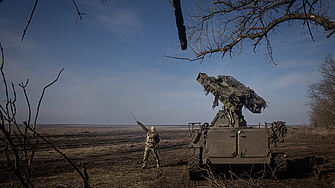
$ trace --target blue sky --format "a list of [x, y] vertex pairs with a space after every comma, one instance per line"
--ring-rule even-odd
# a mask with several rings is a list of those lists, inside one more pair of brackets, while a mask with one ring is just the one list
[[[306, 89], [308, 82], [317, 82], [320, 78], [318, 68], [329, 52], [335, 54], [334, 37], [327, 39], [324, 31], [314, 31], [315, 42], [312, 41], [306, 29], [298, 23], [289, 28], [284, 24], [280, 26], [281, 32], [271, 36], [274, 56], [277, 66], [265, 62], [264, 55], [265, 51], [253, 52], [251, 47], [245, 46], [242, 54], [231, 59], [227, 56], [222, 59], [219, 54], [205, 59], [203, 63], [177, 60], [166, 58], [163, 53], [193, 56], [189, 49], [185, 53], [173, 46], [179, 44], [173, 11], [168, 0], [163, 1], [151, 0], [142, 1], [128, 0], [121, 1], [109, 0], [103, 4], [98, 0], [76, 0], [79, 10], [87, 14], [82, 19], [75, 23], [76, 11], [71, 0], [61, 1], [39, 1], [37, 8], [24, 40], [21, 43], [21, 36], [35, 1], [31, 0], [4, 0], [0, 5], [0, 38], [5, 54], [5, 72], [8, 82], [14, 82], [18, 96], [17, 107], [17, 122], [24, 122], [27, 118], [27, 109], [23, 93], [17, 84], [29, 79], [28, 94], [34, 113], [43, 87], [55, 79], [60, 69], [65, 68], [58, 82], [47, 90], [40, 109], [38, 123], [101, 124], [119, 124], [126, 125], [135, 124], [131, 111], [142, 122], [149, 125], [186, 124], [193, 121], [210, 122], [222, 105], [214, 109], [211, 108], [213, 100], [213, 95], [205, 96], [201, 85], [195, 80], [199, 72], [204, 72], [211, 76], [230, 75], [254, 90], [270, 104], [261, 114], [253, 114], [244, 109], [243, 113], [248, 124], [255, 124], [280, 120], [292, 125], [308, 124]], [[194, 0], [182, 1], [183, 13], [185, 18], [193, 8]], [[4, 98], [4, 89], [0, 88], [0, 94], [2, 105]]]

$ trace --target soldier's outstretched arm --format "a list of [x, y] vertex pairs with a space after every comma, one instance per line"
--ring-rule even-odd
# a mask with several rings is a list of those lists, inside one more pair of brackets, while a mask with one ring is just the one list
[[141, 122], [137, 121], [137, 124], [142, 127], [142, 128], [145, 132], [149, 132], [149, 131]]

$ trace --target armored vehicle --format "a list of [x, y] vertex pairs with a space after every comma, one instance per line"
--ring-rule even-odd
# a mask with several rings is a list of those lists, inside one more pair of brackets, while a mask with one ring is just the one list
[[[264, 128], [256, 128], [248, 127], [243, 115], [242, 114], [242, 108], [243, 106], [253, 113], [261, 113], [261, 110], [267, 107], [265, 100], [261, 97], [257, 95], [254, 91], [230, 76], [220, 75], [216, 78], [207, 76], [204, 72], [199, 74], [196, 80], [204, 87], [205, 94], [212, 93], [215, 98], [213, 104], [213, 108], [218, 105], [218, 99], [223, 103], [223, 109], [218, 111], [211, 123], [205, 123], [197, 122], [188, 124], [190, 132], [191, 142], [189, 146], [189, 150], [188, 167], [191, 180], [199, 177], [202, 166], [207, 165], [211, 166], [218, 165], [246, 165], [269, 164], [276, 163], [281, 165], [281, 170], [285, 167], [284, 154], [273, 154], [270, 148], [272, 135], [271, 131], [274, 126], [268, 127], [266, 122]], [[277, 141], [272, 139], [272, 141]]]

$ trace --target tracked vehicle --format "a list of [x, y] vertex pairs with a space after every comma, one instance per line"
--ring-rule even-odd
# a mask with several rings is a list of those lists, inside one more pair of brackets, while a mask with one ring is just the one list
[[[196, 80], [204, 87], [205, 94], [212, 93], [215, 97], [213, 104], [213, 108], [218, 105], [219, 99], [223, 104], [223, 109], [218, 112], [210, 124], [206, 123], [196, 122], [188, 124], [190, 133], [191, 141], [189, 148], [188, 166], [190, 179], [197, 179], [201, 172], [202, 167], [206, 165], [212, 166], [245, 165], [272, 164], [278, 170], [282, 170], [286, 168], [285, 154], [271, 153], [271, 142], [275, 141], [274, 137], [278, 138], [278, 135], [273, 136], [275, 125], [284, 125], [284, 122], [278, 123], [274, 122], [268, 127], [266, 122], [264, 128], [256, 128], [248, 127], [243, 115], [242, 114], [242, 106], [254, 113], [261, 113], [261, 110], [266, 108], [266, 103], [264, 99], [256, 94], [254, 91], [230, 76], [220, 75], [216, 78], [207, 76], [204, 72], [199, 74]], [[282, 132], [281, 137], [286, 130], [281, 128]]]

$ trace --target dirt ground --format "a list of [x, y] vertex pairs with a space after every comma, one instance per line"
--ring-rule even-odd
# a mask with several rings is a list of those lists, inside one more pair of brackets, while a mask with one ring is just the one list
[[[149, 164], [147, 169], [141, 169], [145, 139], [145, 132], [138, 126], [100, 126], [78, 125], [49, 125], [38, 127], [38, 132], [50, 141], [76, 164], [80, 166], [83, 162], [87, 163], [87, 169], [92, 187], [209, 187], [209, 182], [205, 179], [190, 182], [187, 167], [187, 157], [189, 140], [187, 126], [157, 126], [157, 131], [161, 137], [160, 150], [161, 166], [158, 170], [151, 154], [149, 158]], [[284, 143], [273, 149], [275, 151], [285, 152], [288, 160], [288, 170], [284, 173], [275, 177], [259, 175], [255, 173], [250, 173], [251, 169], [241, 169], [235, 172], [236, 177], [232, 178], [228, 175], [222, 182], [229, 187], [292, 187], [296, 188], [321, 187], [335, 187], [335, 132], [310, 130], [306, 127], [292, 127], [288, 129], [288, 133]], [[49, 146], [41, 140], [33, 163], [32, 180], [35, 187], [63, 187], [83, 187], [82, 179], [63, 158]], [[0, 165], [0, 188], [10, 187], [8, 176]], [[227, 173], [219, 170], [214, 171], [217, 177]], [[246, 172], [247, 176], [240, 176], [241, 172]]]

